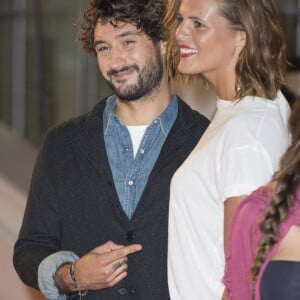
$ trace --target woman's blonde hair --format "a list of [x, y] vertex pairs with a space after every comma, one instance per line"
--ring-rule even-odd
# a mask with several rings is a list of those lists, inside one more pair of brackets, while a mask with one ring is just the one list
[[[269, 99], [275, 99], [278, 90], [285, 82], [285, 72], [287, 68], [286, 49], [286, 45], [282, 28], [280, 16], [274, 0], [217, 0], [219, 7], [219, 14], [228, 20], [230, 27], [234, 30], [244, 31], [246, 34], [246, 44], [241, 53], [236, 68], [236, 83], [237, 99], [249, 95], [257, 96]], [[172, 78], [179, 78], [186, 81], [186, 76], [181, 76], [176, 70], [179, 60], [178, 46], [175, 40], [175, 33], [177, 25], [176, 16], [180, 0], [171, 0], [175, 2], [172, 18], [169, 17], [168, 25], [170, 30], [168, 45], [168, 61], [169, 73]], [[200, 74], [196, 76], [202, 77], [204, 83], [207, 83], [206, 79]], [[187, 78], [192, 78], [196, 75], [192, 75]]]

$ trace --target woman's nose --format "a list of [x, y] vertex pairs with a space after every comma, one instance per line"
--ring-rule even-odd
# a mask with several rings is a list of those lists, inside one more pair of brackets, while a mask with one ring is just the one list
[[188, 35], [188, 31], [189, 32], [187, 27], [185, 23], [183, 21], [177, 28], [175, 36], [178, 41], [185, 39]]

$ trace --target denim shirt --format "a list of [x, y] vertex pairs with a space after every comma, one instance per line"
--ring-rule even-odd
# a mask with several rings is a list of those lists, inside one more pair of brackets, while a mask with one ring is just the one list
[[[130, 135], [128, 129], [114, 113], [114, 109], [116, 102], [116, 97], [112, 96], [107, 99], [107, 103], [103, 115], [103, 125], [104, 140], [109, 162], [112, 172], [114, 182], [120, 202], [125, 212], [130, 220], [140, 199], [152, 169], [159, 155], [161, 149], [177, 117], [178, 111], [178, 101], [176, 96], [172, 94], [170, 103], [163, 113], [148, 126], [141, 141], [139, 148], [135, 157], [133, 155], [133, 148]], [[59, 251], [45, 258], [40, 264], [38, 270], [38, 281], [39, 289], [48, 300], [65, 300], [66, 296], [60, 293], [55, 285], [53, 277], [58, 267], [65, 262], [73, 262], [79, 259], [77, 255], [71, 251]]]
[[177, 97], [172, 94], [171, 102], [161, 115], [154, 120], [146, 129], [135, 157], [133, 153], [133, 147], [128, 129], [114, 113], [114, 109], [116, 102], [116, 96], [111, 96], [108, 100], [104, 111], [103, 122], [104, 139], [110, 167], [112, 171], [114, 183], [121, 206], [130, 220], [138, 204], [150, 174], [168, 134], [174, 123], [177, 116], [178, 106]]

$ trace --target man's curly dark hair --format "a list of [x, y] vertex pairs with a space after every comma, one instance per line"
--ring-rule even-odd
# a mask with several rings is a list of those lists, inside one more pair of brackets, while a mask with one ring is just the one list
[[81, 29], [77, 36], [78, 40], [82, 42], [83, 49], [89, 53], [95, 53], [94, 46], [94, 31], [98, 22], [105, 24], [109, 23], [114, 26], [118, 26], [125, 23], [135, 25], [137, 29], [144, 33], [155, 43], [159, 41], [165, 41], [167, 38], [167, 33], [164, 24], [164, 19], [167, 0], [91, 0], [83, 14], [83, 17], [80, 25]]

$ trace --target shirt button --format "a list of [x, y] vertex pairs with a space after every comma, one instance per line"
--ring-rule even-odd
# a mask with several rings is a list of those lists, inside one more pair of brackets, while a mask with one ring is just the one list
[[144, 154], [145, 152], [144, 148], [143, 150], [142, 148], [140, 151], [140, 154]]
[[134, 240], [135, 236], [134, 232], [130, 231], [132, 232], [128, 232], [126, 235], [127, 237], [127, 241], [130, 242]]
[[123, 288], [118, 289], [118, 293], [123, 296], [127, 294], [128, 293], [127, 289], [123, 287]]
[[158, 122], [158, 120], [154, 120], [154, 124], [157, 124]]
[[129, 180], [128, 183], [129, 186], [132, 186], [134, 184], [133, 180]]

